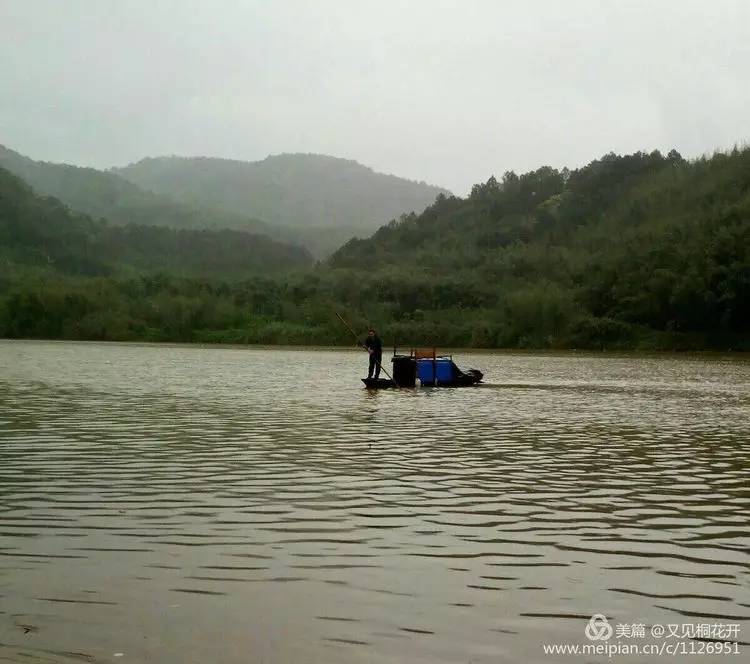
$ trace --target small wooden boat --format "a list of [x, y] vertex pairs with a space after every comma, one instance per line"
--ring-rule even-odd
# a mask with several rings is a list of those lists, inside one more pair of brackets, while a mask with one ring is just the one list
[[396, 387], [415, 387], [418, 381], [421, 386], [445, 387], [465, 387], [475, 385], [483, 380], [483, 373], [477, 369], [462, 370], [454, 363], [451, 355], [438, 355], [435, 349], [412, 349], [409, 354], [398, 354], [396, 348], [392, 357], [393, 371], [393, 379], [387, 378], [362, 378], [367, 389], [384, 389]]
[[396, 385], [393, 380], [385, 378], [363, 378], [362, 381], [365, 385], [367, 389], [384, 389], [396, 387]]

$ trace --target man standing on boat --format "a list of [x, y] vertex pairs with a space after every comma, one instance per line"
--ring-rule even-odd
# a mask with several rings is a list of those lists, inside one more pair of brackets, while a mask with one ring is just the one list
[[369, 362], [368, 379], [373, 377], [373, 369], [375, 372], [374, 376], [377, 381], [381, 370], [382, 352], [382, 344], [381, 340], [377, 335], [374, 329], [370, 328], [364, 346], [368, 350], [369, 356]]

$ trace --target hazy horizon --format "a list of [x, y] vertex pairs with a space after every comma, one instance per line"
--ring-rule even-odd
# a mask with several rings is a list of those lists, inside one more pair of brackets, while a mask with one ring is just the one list
[[34, 159], [107, 168], [159, 156], [203, 156], [252, 161], [283, 153], [312, 153], [352, 159], [377, 171], [444, 187], [463, 196], [473, 184], [508, 170], [523, 172], [543, 165], [577, 167], [607, 153], [676, 149], [688, 158], [745, 143], [750, 136], [750, 90], [745, 82], [750, 60], [750, 4], [736, 0], [650, 3], [540, 2], [529, 5], [477, 1], [470, 4], [442, 1], [381, 4], [289, 1], [272, 5], [260, 2], [155, 2], [107, 3], [4, 0], [0, 32], [3, 56], [0, 60], [0, 143]]

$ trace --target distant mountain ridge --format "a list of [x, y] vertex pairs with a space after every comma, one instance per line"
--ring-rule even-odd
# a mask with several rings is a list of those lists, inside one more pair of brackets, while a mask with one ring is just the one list
[[114, 173], [145, 189], [170, 196], [180, 202], [259, 218], [277, 228], [286, 228], [306, 243], [320, 239], [320, 233], [327, 234], [324, 254], [332, 250], [351, 237], [368, 235], [392, 219], [413, 211], [419, 213], [432, 204], [438, 195], [451, 193], [443, 188], [380, 173], [355, 161], [323, 155], [298, 153], [270, 156], [260, 161], [251, 162], [205, 157], [165, 157], [147, 158], [123, 168], [111, 169]]
[[249, 162], [208, 157], [148, 157], [126, 167], [105, 170], [34, 160], [0, 144], [0, 165], [24, 180], [39, 194], [56, 197], [74, 210], [118, 224], [139, 224], [185, 229], [231, 229], [266, 235], [275, 240], [305, 247], [319, 258], [327, 256], [353, 237], [366, 237], [383, 225], [405, 213], [423, 211], [438, 195], [450, 193], [441, 188], [377, 172], [352, 160], [313, 154], [290, 154], [271, 156], [261, 161]]
[[170, 227], [184, 229], [215, 229], [226, 228], [270, 235], [270, 228], [261, 221], [246, 216], [215, 210], [209, 210], [177, 202], [166, 196], [143, 189], [114, 173], [84, 167], [33, 160], [15, 151], [0, 145], [0, 166], [15, 174], [31, 186], [40, 194], [57, 198], [74, 210], [118, 224], [137, 224]]

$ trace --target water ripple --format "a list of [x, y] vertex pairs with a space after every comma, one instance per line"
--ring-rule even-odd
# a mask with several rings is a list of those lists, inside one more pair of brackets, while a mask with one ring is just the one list
[[[17, 618], [0, 620], [0, 658], [105, 661], [122, 651], [133, 660], [246, 662], [251, 653], [273, 661], [544, 661], [541, 642], [581, 642], [583, 627], [594, 612], [628, 623], [734, 622], [750, 635], [750, 493], [750, 362], [736, 358], [484, 354], [470, 358], [486, 372], [488, 383], [476, 389], [367, 392], [357, 385], [363, 359], [356, 353], [108, 344], [0, 342], [0, 596]], [[204, 640], [204, 633], [223, 634], [220, 640]]]

